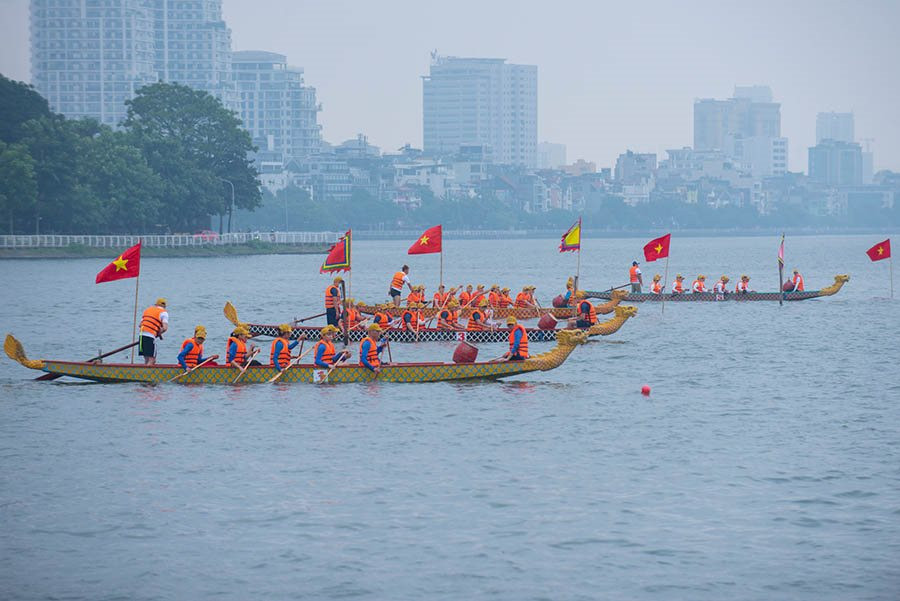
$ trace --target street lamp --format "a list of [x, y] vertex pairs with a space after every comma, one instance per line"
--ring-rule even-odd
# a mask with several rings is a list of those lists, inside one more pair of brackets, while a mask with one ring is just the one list
[[232, 217], [235, 210], [235, 189], [233, 184], [230, 180], [223, 178], [219, 177], [220, 180], [227, 183], [231, 186], [231, 210], [229, 213], [228, 228], [228, 232], [231, 233], [232, 231]]

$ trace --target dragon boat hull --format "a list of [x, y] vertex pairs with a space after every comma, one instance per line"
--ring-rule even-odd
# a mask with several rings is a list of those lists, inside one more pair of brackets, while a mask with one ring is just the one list
[[[837, 275], [833, 285], [819, 290], [798, 292], [750, 292], [742, 293], [728, 292], [724, 295], [711, 292], [674, 294], [630, 293], [623, 300], [632, 302], [692, 302], [734, 301], [738, 302], [761, 301], [798, 301], [835, 295], [850, 278], [846, 275]], [[590, 298], [606, 299], [610, 297], [610, 293], [586, 291], [585, 295]]]

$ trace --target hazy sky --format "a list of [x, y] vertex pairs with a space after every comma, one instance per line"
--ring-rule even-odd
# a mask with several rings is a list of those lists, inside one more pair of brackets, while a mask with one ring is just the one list
[[[538, 65], [539, 140], [566, 143], [569, 162], [581, 157], [610, 167], [625, 149], [663, 154], [665, 149], [692, 145], [692, 102], [699, 97], [730, 98], [734, 85], [768, 84], [782, 107], [782, 134], [790, 139], [790, 170], [806, 171], [807, 147], [815, 143], [815, 116], [820, 111], [854, 111], [857, 139], [874, 138], [875, 168], [900, 169], [900, 120], [896, 103], [900, 95], [900, 1], [729, 1], [677, 2], [650, 0], [636, 3], [585, 1], [564, 2], [457, 0], [452, 2], [336, 0], [224, 0], [225, 19], [232, 30], [234, 50], [260, 49], [286, 54], [291, 64], [305, 68], [307, 84], [315, 86], [324, 110], [319, 115], [326, 141], [340, 142], [362, 132], [385, 151], [408, 143], [422, 147], [422, 75], [427, 75], [431, 49], [446, 55], [507, 58], [510, 62]], [[28, 0], [0, 0], [0, 72], [9, 77], [29, 81]]]

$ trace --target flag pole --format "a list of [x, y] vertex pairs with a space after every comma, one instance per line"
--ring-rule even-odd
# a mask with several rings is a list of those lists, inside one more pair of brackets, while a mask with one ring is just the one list
[[[132, 344], [136, 342], [137, 313], [138, 307], [138, 296], [139, 286], [140, 272], [135, 279], [136, 280], [135, 293], [134, 310], [133, 323], [132, 340]], [[131, 363], [134, 363], [134, 354], [135, 356], [134, 346], [132, 346], [131, 351]]]
[[443, 287], [443, 253], [442, 246], [441, 244], [440, 259], [440, 272], [439, 285]]
[[783, 260], [784, 238], [784, 232], [782, 238], [778, 260], [779, 282], [778, 288], [779, 298], [779, 305], [783, 306], [784, 295], [783, 280], [783, 269], [784, 265]]
[[890, 292], [891, 298], [892, 300], [894, 296], [893, 287], [893, 280], [892, 259], [892, 255], [889, 259], [890, 284]]
[[665, 267], [663, 288], [661, 291], [662, 300], [661, 309], [661, 315], [665, 314], [664, 313], [665, 299], [667, 283], [668, 272], [669, 258], [667, 253], [666, 260], [666, 265]]

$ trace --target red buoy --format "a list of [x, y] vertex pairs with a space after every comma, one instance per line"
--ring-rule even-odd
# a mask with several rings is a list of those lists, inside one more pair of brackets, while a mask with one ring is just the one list
[[557, 295], [552, 301], [552, 306], [556, 308], [561, 308], [566, 307], [566, 301], [563, 295]]
[[645, 396], [649, 396], [651, 391], [651, 389], [649, 385], [643, 385], [641, 389], [641, 394]]
[[471, 344], [463, 340], [456, 348], [453, 355], [453, 361], [456, 363], [474, 363], [478, 354], [478, 348]]
[[539, 319], [538, 324], [538, 328], [542, 330], [551, 330], [556, 329], [557, 325], [557, 320], [554, 316], [549, 313], [546, 313]]

